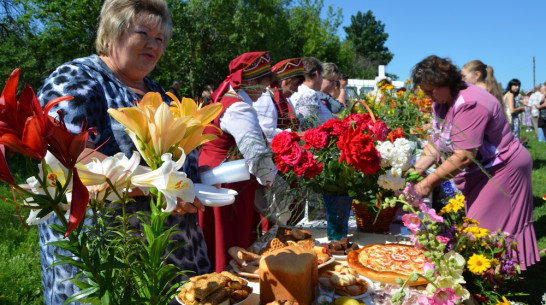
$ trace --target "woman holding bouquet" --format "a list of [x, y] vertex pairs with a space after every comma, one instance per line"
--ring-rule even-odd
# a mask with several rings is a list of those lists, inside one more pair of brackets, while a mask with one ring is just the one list
[[510, 234], [511, 239], [518, 242], [515, 256], [519, 261], [522, 271], [540, 260], [536, 240], [532, 217], [533, 201], [531, 176], [532, 160], [529, 153], [514, 136], [511, 131], [501, 106], [496, 98], [484, 90], [463, 81], [461, 74], [455, 65], [448, 59], [435, 56], [429, 56], [415, 66], [412, 72], [412, 79], [434, 102], [433, 108], [434, 112], [433, 132], [421, 156], [415, 165], [415, 169], [422, 174], [431, 166], [445, 157], [432, 173], [415, 185], [416, 191], [423, 196], [428, 196], [434, 187], [451, 178], [466, 197], [466, 216], [480, 222], [480, 226], [494, 232], [501, 230]]
[[235, 246], [248, 248], [257, 237], [256, 229], [260, 221], [260, 216], [254, 209], [255, 194], [258, 184], [270, 187], [276, 174], [276, 169], [267, 146], [267, 142], [260, 127], [257, 113], [252, 105], [263, 93], [271, 81], [271, 68], [269, 52], [249, 52], [243, 54], [231, 61], [229, 67], [230, 73], [212, 95], [212, 101], [222, 103], [223, 110], [213, 123], [217, 128], [208, 127], [205, 132], [217, 135], [217, 139], [203, 144], [199, 154], [199, 163], [200, 169], [206, 170], [216, 167], [226, 160], [231, 160], [244, 158], [251, 174], [250, 180], [227, 184], [222, 186], [238, 191], [238, 195], [233, 205], [212, 208], [199, 213], [199, 222], [203, 229], [209, 252], [209, 256], [216, 271], [220, 273], [226, 266], [230, 259], [228, 248]]
[[[39, 99], [43, 105], [55, 97], [67, 95], [74, 96], [73, 100], [62, 102], [51, 110], [50, 115], [59, 118], [58, 111], [62, 114], [67, 128], [74, 134], [79, 133], [82, 126], [93, 127], [97, 130], [96, 136], [90, 137], [89, 147], [101, 147], [92, 155], [100, 159], [122, 151], [129, 158], [137, 150], [124, 127], [107, 113], [108, 108], [131, 107], [148, 92], [160, 92], [168, 100], [164, 90], [146, 75], [152, 72], [168, 44], [171, 34], [172, 25], [166, 0], [106, 0], [102, 7], [96, 42], [97, 55], [76, 59], [60, 66], [46, 79], [38, 95]], [[170, 237], [186, 244], [171, 255], [167, 261], [183, 270], [191, 270], [199, 274], [210, 272], [210, 265], [202, 232], [197, 223], [197, 209], [189, 203], [180, 202], [178, 209], [188, 213], [184, 215], [172, 215], [167, 218], [168, 226], [177, 225], [178, 232]], [[78, 270], [69, 265], [50, 266], [55, 260], [55, 254], [71, 255], [56, 247], [44, 245], [63, 237], [48, 227], [48, 223], [60, 223], [54, 215], [39, 226], [41, 253], [42, 278], [45, 304], [63, 304], [66, 299], [76, 291], [75, 287], [68, 279], [73, 278]], [[137, 201], [127, 206], [131, 213], [150, 209], [150, 201], [148, 197], [136, 197]], [[182, 170], [194, 181], [197, 177], [191, 177], [192, 167], [197, 171], [197, 160], [190, 153]], [[131, 220], [133, 225], [140, 226], [135, 216]], [[198, 207], [203, 208], [202, 204], [196, 201]]]

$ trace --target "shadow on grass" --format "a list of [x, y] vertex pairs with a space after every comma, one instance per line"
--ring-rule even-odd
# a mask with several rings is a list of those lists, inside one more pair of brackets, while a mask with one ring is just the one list
[[545, 165], [546, 167], [546, 159], [539, 158], [535, 158], [534, 160], [533, 158], [533, 170], [535, 170], [543, 168]]
[[[544, 214], [534, 221], [534, 227], [537, 241], [544, 237], [546, 237], [546, 213], [544, 213]], [[537, 210], [545, 210], [546, 208], [546, 203], [542, 198], [534, 197], [534, 213], [537, 213]], [[544, 283], [545, 288], [546, 287], [546, 283]]]
[[541, 304], [542, 296], [546, 291], [546, 255], [542, 254], [541, 257], [541, 261], [522, 272], [520, 279], [508, 282], [508, 287], [510, 287], [510, 291], [514, 293], [521, 293], [526, 294], [521, 296], [512, 296], [508, 299], [512, 301], [524, 302], [530, 305]]

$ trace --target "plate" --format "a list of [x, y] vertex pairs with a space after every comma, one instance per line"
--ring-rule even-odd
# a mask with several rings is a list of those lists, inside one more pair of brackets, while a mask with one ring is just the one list
[[216, 188], [215, 186], [211, 186], [195, 183], [194, 185], [194, 189], [197, 196], [203, 197], [208, 199], [212, 199], [216, 198], [220, 199], [228, 197], [232, 197], [238, 195], [238, 192], [234, 190], [226, 188]]
[[[233, 304], [230, 305], [238, 305], [244, 303], [248, 298], [252, 296], [252, 295], [256, 289], [255, 285], [251, 285], [251, 284], [252, 283], [247, 281], [247, 286], [249, 286], [252, 290], [246, 298], [240, 302]], [[181, 301], [178, 297], [178, 293], [175, 297], [175, 298], [179, 304], [185, 305], [185, 303]], [[177, 289], [180, 291], [181, 287]]]
[[355, 296], [347, 295], [349, 294], [344, 294], [338, 293], [336, 290], [335, 297], [345, 296], [349, 296], [355, 299], [361, 299], [366, 297], [371, 294], [374, 290], [374, 285], [372, 281], [368, 278], [360, 275], [357, 275], [358, 278], [364, 280], [368, 283], [368, 290], [366, 293], [359, 295]]
[[341, 260], [346, 261], [347, 259], [347, 255], [333, 255], [332, 253], [332, 257], [333, 257], [337, 260]]
[[200, 200], [203, 205], [211, 207], [220, 207], [232, 204], [235, 200], [235, 196], [231, 196], [222, 198], [213, 198], [205, 197], [198, 195], [195, 196]]

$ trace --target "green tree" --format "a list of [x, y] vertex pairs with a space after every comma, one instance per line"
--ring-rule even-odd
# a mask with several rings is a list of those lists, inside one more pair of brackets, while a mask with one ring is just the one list
[[[165, 88], [169, 87], [174, 79], [182, 80], [182, 96], [197, 97], [206, 84], [216, 87], [228, 73], [229, 62], [241, 53], [260, 50], [270, 50], [273, 62], [292, 57], [313, 56], [323, 61], [333, 61], [341, 67], [349, 67], [354, 56], [354, 51], [341, 42], [336, 33], [342, 21], [341, 11], [329, 7], [325, 18], [321, 18], [321, 13], [324, 8], [323, 0], [299, 0], [296, 4], [289, 0], [168, 0], [173, 22], [173, 35], [164, 55], [150, 76]], [[20, 84], [29, 83], [37, 91], [47, 77], [59, 64], [95, 53], [94, 43], [102, 0], [0, 0], [0, 77], [3, 83], [7, 79], [12, 70], [19, 66], [22, 70]]]
[[347, 35], [347, 40], [352, 44], [355, 51], [355, 55], [352, 61], [353, 70], [351, 72], [352, 75], [360, 78], [373, 79], [377, 74], [377, 65], [387, 65], [392, 59], [394, 55], [390, 52], [388, 48], [384, 45], [389, 35], [384, 32], [385, 25], [380, 21], [377, 20], [369, 9], [365, 14], [359, 12], [355, 15], [351, 16], [351, 24], [347, 27], [343, 27]]

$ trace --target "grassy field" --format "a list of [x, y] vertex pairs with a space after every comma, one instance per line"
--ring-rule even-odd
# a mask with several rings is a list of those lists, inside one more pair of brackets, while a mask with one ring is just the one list
[[[18, 213], [14, 207], [4, 202], [0, 202], [0, 304], [13, 305], [19, 304], [32, 305], [42, 304], [39, 253], [37, 227], [26, 228], [21, 222]], [[542, 196], [546, 193], [546, 143], [539, 143], [528, 134], [524, 133], [531, 140], [528, 148], [532, 155], [534, 162], [533, 166], [534, 220], [534, 225], [538, 241], [539, 249], [546, 249], [546, 201], [542, 200]], [[523, 272], [520, 279], [509, 284], [512, 292], [522, 294], [517, 296], [510, 296], [509, 299], [531, 305], [541, 304], [542, 294], [546, 293], [546, 255], [542, 254], [542, 261]], [[23, 173], [24, 166], [20, 158], [10, 158], [9, 163], [12, 170], [16, 171], [16, 178], [22, 183], [25, 177]], [[5, 184], [0, 184], [0, 197], [11, 197], [11, 193]], [[27, 212], [21, 211], [21, 218], [26, 220]]]

